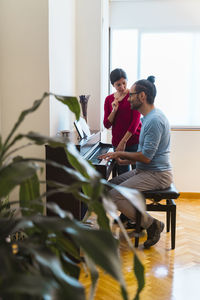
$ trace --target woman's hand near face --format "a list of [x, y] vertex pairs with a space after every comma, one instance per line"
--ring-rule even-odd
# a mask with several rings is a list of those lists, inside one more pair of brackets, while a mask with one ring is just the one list
[[115, 99], [112, 103], [112, 105], [111, 103], [113, 111], [115, 111], [115, 113], [118, 109], [119, 105], [118, 100]]
[[114, 100], [111, 104], [112, 108], [112, 110], [109, 116], [108, 115], [108, 119], [110, 122], [112, 124], [115, 118], [115, 116], [119, 106], [118, 101]]
[[126, 91], [122, 93], [116, 92], [114, 95], [114, 102], [119, 102], [123, 100], [127, 93]]

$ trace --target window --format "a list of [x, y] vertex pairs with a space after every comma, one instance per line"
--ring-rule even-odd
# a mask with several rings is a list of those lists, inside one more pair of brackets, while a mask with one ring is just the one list
[[[111, 70], [115, 69], [116, 68], [121, 68], [125, 70], [127, 74], [128, 78], [128, 82], [131, 83], [137, 80], [138, 58], [138, 48], [136, 47], [138, 38], [138, 34], [137, 30], [115, 30], [112, 32], [111, 39]], [[113, 87], [111, 86], [112, 91], [114, 91]]]
[[129, 86], [138, 79], [146, 78], [150, 75], [154, 75], [156, 79], [155, 83], [157, 88], [157, 94], [155, 102], [156, 106], [160, 108], [167, 116], [172, 127], [200, 127], [200, 90], [199, 86], [200, 74], [200, 32], [193, 33], [189, 32], [137, 32], [137, 30], [113, 30], [111, 37], [111, 69], [121, 66], [127, 73], [129, 80]]

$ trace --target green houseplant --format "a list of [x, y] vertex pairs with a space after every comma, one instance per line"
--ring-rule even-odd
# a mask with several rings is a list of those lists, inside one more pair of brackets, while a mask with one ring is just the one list
[[[107, 189], [111, 185], [102, 178], [92, 165], [81, 157], [72, 143], [59, 137], [52, 138], [33, 132], [22, 134], [16, 134], [16, 131], [27, 115], [37, 110], [44, 100], [48, 98], [50, 94], [46, 92], [41, 99], [35, 101], [32, 107], [22, 112], [5, 141], [0, 140], [0, 266], [0, 299], [71, 299], [82, 300], [86, 299], [84, 288], [78, 280], [80, 271], [80, 262], [84, 261], [91, 274], [92, 283], [89, 298], [93, 299], [98, 277], [97, 266], [99, 266], [112, 276], [119, 282], [123, 299], [128, 299], [125, 283], [122, 274], [117, 240], [112, 235], [108, 215], [116, 218], [116, 208], [109, 197]], [[47, 182], [53, 186], [55, 191], [65, 192], [67, 202], [67, 193], [71, 193], [88, 206], [88, 214], [96, 213], [99, 229], [90, 228], [85, 224], [74, 219], [70, 212], [64, 211], [54, 203], [47, 204], [48, 208], [52, 210], [56, 216], [52, 217], [44, 215], [44, 203], [43, 199], [47, 194], [40, 194], [40, 185], [44, 184], [39, 180], [38, 172], [42, 170], [42, 164], [49, 164], [61, 168], [73, 178], [73, 184], [69, 186], [55, 182]], [[17, 147], [17, 141], [27, 139], [33, 144], [40, 146], [47, 144], [53, 147], [63, 147], [73, 169], [57, 164], [52, 161], [47, 161], [33, 157], [23, 157], [15, 154], [23, 146]], [[115, 187], [129, 199], [143, 213], [145, 209], [144, 200], [138, 192], [126, 188]], [[134, 270], [138, 283], [138, 289], [135, 299], [139, 299], [139, 295], [144, 285], [144, 270], [133, 249]], [[76, 97], [66, 97], [54, 95], [57, 100], [68, 106], [78, 120], [80, 115], [80, 107]], [[21, 215], [17, 217], [8, 200], [10, 192], [19, 186], [19, 196], [15, 202], [19, 205]], [[18, 233], [21, 238], [16, 238]], [[125, 234], [122, 224], [120, 225]], [[78, 250], [81, 249], [82, 256]]]

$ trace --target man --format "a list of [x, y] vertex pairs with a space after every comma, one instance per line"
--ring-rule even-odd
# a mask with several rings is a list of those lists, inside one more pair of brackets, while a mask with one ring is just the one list
[[[154, 76], [150, 76], [147, 80], [140, 80], [134, 83], [130, 90], [130, 95], [129, 99], [132, 109], [138, 110], [143, 116], [142, 121], [142, 125], [139, 142], [138, 151], [134, 153], [120, 151], [106, 154], [99, 157], [109, 160], [114, 159], [120, 164], [131, 164], [136, 163], [136, 169], [125, 173], [112, 179], [112, 183], [141, 191], [160, 189], [164, 189], [170, 186], [173, 180], [171, 167], [169, 159], [170, 147], [170, 128], [168, 120], [162, 112], [154, 106], [154, 101], [156, 94], [156, 88], [154, 84], [155, 79]], [[164, 228], [164, 224], [147, 213], [146, 219], [142, 218], [141, 226], [147, 230], [147, 239], [144, 243], [144, 247], [148, 248], [158, 242], [160, 238], [160, 235]], [[136, 215], [135, 209], [131, 203], [114, 189], [111, 189], [110, 193], [118, 209], [126, 216], [133, 221], [135, 221]]]

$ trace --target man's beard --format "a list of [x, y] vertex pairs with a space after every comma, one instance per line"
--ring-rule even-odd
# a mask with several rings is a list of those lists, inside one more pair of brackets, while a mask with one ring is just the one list
[[142, 103], [139, 98], [138, 95], [137, 96], [136, 100], [131, 102], [131, 109], [133, 109], [138, 110], [142, 105]]

